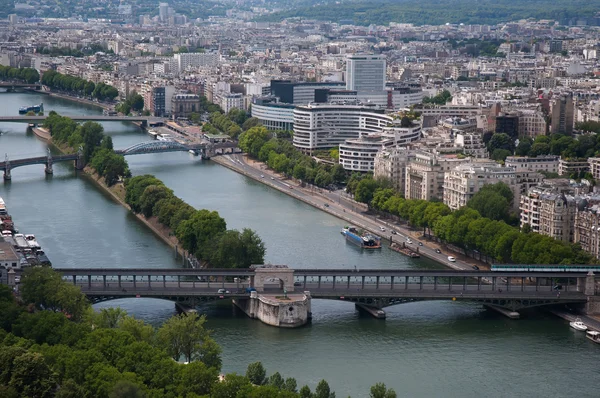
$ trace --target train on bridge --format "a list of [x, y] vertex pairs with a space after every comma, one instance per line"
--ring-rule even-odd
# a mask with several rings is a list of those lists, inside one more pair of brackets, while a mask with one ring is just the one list
[[600, 273], [600, 265], [560, 265], [540, 264], [542, 265], [534, 264], [493, 264], [491, 267], [491, 271], [498, 272], [506, 271], [511, 272], [574, 272], [588, 273], [589, 272]]

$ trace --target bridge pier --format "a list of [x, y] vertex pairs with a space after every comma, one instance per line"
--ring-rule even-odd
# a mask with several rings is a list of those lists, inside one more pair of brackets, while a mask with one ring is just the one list
[[384, 310], [375, 307], [371, 307], [361, 303], [355, 303], [355, 307], [358, 311], [362, 311], [366, 312], [371, 315], [375, 318], [378, 319], [386, 319], [386, 314]]
[[520, 313], [515, 311], [513, 311], [500, 307], [490, 304], [484, 304], [484, 308], [495, 311], [511, 319], [519, 319], [520, 317]]
[[9, 167], [7, 165], [7, 167], [4, 171], [4, 175], [3, 177], [5, 181], [10, 181], [12, 179], [11, 176], [11, 172]]

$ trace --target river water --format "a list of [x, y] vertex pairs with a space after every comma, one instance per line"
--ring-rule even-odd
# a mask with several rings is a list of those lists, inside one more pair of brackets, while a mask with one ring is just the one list
[[[388, 318], [382, 321], [358, 314], [350, 303], [316, 300], [313, 304], [313, 321], [310, 326], [292, 330], [277, 329], [247, 318], [225, 301], [202, 306], [200, 311], [207, 314], [214, 337], [223, 348], [223, 371], [243, 373], [248, 363], [261, 360], [269, 373], [278, 371], [314, 388], [320, 379], [326, 378], [338, 396], [365, 397], [370, 386], [380, 381], [395, 389], [400, 396], [497, 397], [520, 396], [540, 397], [577, 395], [587, 397], [598, 396], [596, 383], [600, 366], [600, 348], [587, 341], [583, 334], [571, 330], [567, 323], [545, 314], [533, 313], [520, 321], [509, 320], [473, 305], [444, 302], [413, 303], [387, 308]], [[362, 252], [346, 242], [338, 233], [344, 222], [274, 190], [209, 161], [203, 161], [185, 152], [132, 156], [127, 158], [134, 175], [154, 174], [191, 205], [218, 211], [226, 220], [229, 228], [251, 228], [257, 231], [267, 246], [266, 262], [300, 268], [435, 268], [439, 266], [425, 259], [413, 260], [385, 248], [378, 252]], [[45, 176], [41, 165], [13, 169], [11, 182], [0, 184], [0, 193], [21, 232], [34, 234], [56, 267], [177, 267], [172, 250], [71, 165], [55, 163], [53, 176]], [[43, 102], [47, 113], [53, 109], [64, 115], [101, 114], [97, 108], [40, 95], [0, 93], [0, 115], [16, 115], [19, 107]], [[46, 154], [47, 145], [26, 130], [26, 124], [0, 124], [0, 156], [7, 154], [12, 159]], [[160, 300], [132, 299], [102, 303], [96, 307], [119, 306], [157, 326], [174, 313], [174, 304]], [[112, 136], [115, 148], [122, 148], [151, 139], [131, 123], [104, 123], [105, 131]]]

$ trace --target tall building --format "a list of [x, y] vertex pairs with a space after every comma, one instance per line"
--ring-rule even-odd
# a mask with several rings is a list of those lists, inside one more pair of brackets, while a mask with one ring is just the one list
[[391, 181], [393, 187], [400, 195], [404, 196], [405, 194], [406, 168], [409, 160], [412, 155], [410, 151], [403, 147], [393, 147], [380, 150], [375, 157], [374, 164], [374, 178], [385, 178]]
[[362, 95], [377, 94], [385, 92], [386, 68], [386, 61], [384, 56], [380, 55], [353, 54], [347, 56], [346, 75], [346, 90], [356, 90], [360, 100]]
[[550, 134], [570, 134], [573, 132], [574, 122], [574, 108], [573, 99], [570, 94], [565, 94], [553, 99], [551, 107], [551, 121]]
[[470, 158], [460, 159], [455, 155], [449, 155], [445, 156], [424, 151], [415, 151], [414, 157], [411, 158], [406, 167], [405, 186], [405, 198], [410, 199], [430, 200], [435, 199], [443, 200], [444, 195], [444, 174], [461, 164], [470, 162]]
[[168, 23], [169, 11], [169, 4], [167, 3], [159, 3], [159, 16], [160, 22], [166, 23], [167, 21]]
[[307, 105], [312, 102], [316, 102], [319, 95], [323, 93], [322, 90], [333, 89], [343, 89], [344, 83], [340, 82], [293, 82], [290, 80], [271, 80], [270, 85], [270, 89], [271, 95], [279, 98], [279, 102], [288, 104], [301, 105]]

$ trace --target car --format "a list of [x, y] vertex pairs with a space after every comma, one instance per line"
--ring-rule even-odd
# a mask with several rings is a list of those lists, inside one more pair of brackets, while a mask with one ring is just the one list
[[556, 285], [552, 288], [555, 290], [562, 290], [562, 285]]
[[20, 283], [21, 279], [21, 277], [19, 276], [15, 276], [15, 283]]
[[382, 232], [385, 232], [386, 229], [382, 226], [379, 227]]
[[265, 176], [261, 174], [261, 178], [265, 178]]
[[420, 246], [423, 246], [423, 243], [422, 242], [418, 242], [419, 247]]
[[300, 282], [294, 282], [294, 286], [302, 286], [302, 283]]
[[441, 250], [439, 249], [435, 249], [435, 252], [439, 254], [441, 254]]
[[479, 270], [479, 267], [477, 265], [473, 265], [472, 268], [474, 270]]
[[274, 180], [274, 177], [270, 177], [271, 180]]
[[218, 289], [218, 292], [216, 293], [223, 294], [227, 292], [225, 289], [224, 289]]
[[412, 244], [413, 243], [412, 240], [407, 238], [406, 243], [408, 244]]
[[398, 233], [394, 230], [391, 230], [391, 232], [394, 236], [395, 235]]
[[324, 206], [325, 207], [329, 207], [329, 204], [325, 203]]
[[456, 261], [455, 257], [449, 256], [448, 257], [448, 261], [451, 262], [456, 262]]

